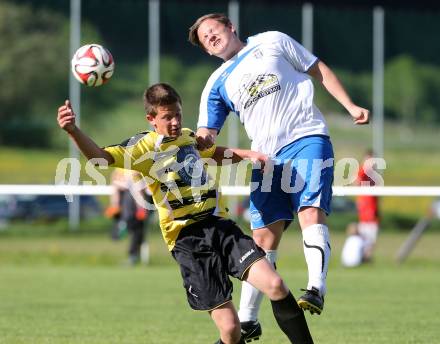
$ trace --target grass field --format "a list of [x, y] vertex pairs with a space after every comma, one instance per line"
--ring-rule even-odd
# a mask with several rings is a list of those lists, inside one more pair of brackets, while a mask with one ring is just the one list
[[[0, 235], [0, 343], [158, 343], [213, 343], [218, 335], [207, 314], [193, 311], [188, 307], [177, 266], [170, 257], [158, 233], [151, 234], [152, 261], [150, 265], [131, 268], [121, 265], [125, 257], [126, 242], [113, 242], [103, 233], [77, 234], [49, 236]], [[394, 263], [394, 255], [405, 238], [407, 233], [385, 232], [380, 236], [374, 263], [355, 269], [343, 269], [339, 263], [339, 255], [344, 237], [342, 233], [333, 232], [333, 254], [328, 280], [328, 290], [325, 312], [320, 316], [307, 316], [316, 343], [336, 344], [349, 343], [438, 343], [438, 320], [440, 316], [440, 264], [440, 232], [437, 225], [424, 235], [411, 256], [403, 265]], [[298, 232], [289, 230], [282, 241], [278, 268], [296, 296], [306, 283], [306, 272]], [[283, 344], [288, 342], [278, 329], [271, 313], [269, 302], [265, 299], [260, 317], [264, 333], [259, 343]], [[240, 287], [236, 282], [234, 299], [237, 304]]]

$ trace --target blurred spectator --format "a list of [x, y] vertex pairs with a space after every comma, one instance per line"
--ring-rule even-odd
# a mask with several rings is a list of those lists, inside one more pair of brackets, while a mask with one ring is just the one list
[[152, 204], [151, 196], [140, 174], [134, 171], [121, 169], [115, 169], [112, 175], [112, 181], [115, 191], [111, 196], [109, 206], [106, 210], [106, 216], [114, 219], [114, 225], [112, 231], [112, 239], [117, 240], [128, 234], [130, 235], [129, 254], [128, 261], [130, 265], [134, 265], [140, 262], [148, 264], [149, 260], [149, 247], [146, 238], [146, 226], [149, 215], [149, 210], [142, 205], [143, 200]]
[[433, 218], [440, 219], [440, 199], [438, 199], [434, 201], [431, 206], [430, 217]]
[[344, 243], [341, 255], [341, 262], [343, 266], [348, 267], [354, 267], [358, 266], [363, 262], [364, 250], [364, 241], [363, 237], [359, 235], [357, 223], [350, 223], [347, 227], [347, 237]]
[[[357, 197], [357, 201], [356, 201], [358, 212], [358, 233], [364, 240], [364, 249], [363, 262], [371, 260], [379, 229], [379, 201], [377, 196], [362, 195]], [[372, 173], [370, 172], [374, 171], [373, 155], [371, 150], [367, 151], [363, 161], [362, 166], [359, 171], [357, 184], [361, 186], [375, 186], [374, 180], [371, 177]]]
[[[342, 260], [343, 265], [350, 266], [356, 266], [364, 262], [369, 262], [372, 258], [374, 247], [376, 243], [379, 229], [379, 201], [377, 196], [365, 195], [361, 195], [356, 198], [356, 203], [358, 215], [358, 224], [350, 224], [347, 228], [347, 233], [348, 237], [344, 245]], [[375, 185], [374, 181], [371, 177], [374, 170], [373, 154], [371, 150], [367, 151], [358, 174], [357, 185], [370, 187]], [[362, 254], [360, 260], [352, 257], [357, 257], [360, 247], [362, 247]], [[346, 259], [350, 260], [351, 264], [344, 264], [344, 254]], [[362, 245], [359, 244], [359, 239], [362, 239]], [[347, 258], [349, 254], [351, 258]]]

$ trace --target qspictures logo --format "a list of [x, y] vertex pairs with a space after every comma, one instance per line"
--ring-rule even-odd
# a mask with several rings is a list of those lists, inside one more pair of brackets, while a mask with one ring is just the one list
[[[158, 183], [163, 194], [172, 193], [177, 200], [183, 204], [184, 200], [181, 187], [189, 186], [194, 200], [202, 199], [200, 191], [207, 191], [215, 188], [216, 180], [229, 180], [231, 184], [235, 186], [244, 185], [243, 175], [236, 173], [235, 180], [231, 179], [230, 170], [215, 167], [231, 164], [232, 153], [225, 151], [223, 160], [217, 162], [211, 158], [201, 158], [193, 149], [174, 146], [169, 146], [166, 151], [156, 152], [147, 151], [141, 156], [134, 159], [129, 150], [124, 153], [124, 169], [141, 171], [140, 166], [146, 161], [151, 161], [151, 166], [142, 174], [142, 178], [134, 182], [130, 191], [138, 203], [147, 209], [154, 210], [154, 206], [145, 201], [141, 195], [146, 186]], [[325, 159], [295, 159], [283, 161], [281, 165], [277, 164], [275, 160], [269, 159], [263, 163], [244, 160], [238, 164], [242, 166], [236, 170], [246, 171], [250, 163], [252, 169], [260, 170], [261, 178], [256, 181], [251, 181], [249, 186], [251, 193], [261, 187], [261, 193], [271, 193], [276, 165], [282, 170], [276, 175], [281, 176], [279, 183], [282, 191], [289, 194], [302, 192], [306, 186], [310, 192], [318, 192], [321, 184], [321, 179], [331, 172], [335, 186], [348, 186], [357, 182], [360, 168], [363, 168], [368, 179], [360, 182], [360, 186], [384, 186], [383, 172], [387, 167], [386, 161], [381, 158], [370, 158], [361, 163], [354, 158], [346, 157], [334, 162], [334, 158]], [[87, 180], [81, 180], [81, 161], [76, 158], [65, 158], [60, 160], [56, 168], [55, 185], [107, 185], [106, 177], [101, 171], [109, 168], [107, 160], [100, 158], [94, 158], [86, 161], [84, 174], [91, 178]], [[209, 178], [205, 169], [205, 165], [221, 173], [215, 178]], [[258, 210], [250, 213], [253, 222], [261, 220], [262, 215]], [[70, 193], [66, 193], [67, 202], [71, 202], [72, 198]], [[177, 174], [180, 178], [175, 178], [172, 174]], [[165, 201], [165, 197], [157, 203]]]
[[249, 107], [255, 103], [260, 99], [268, 95], [278, 91], [281, 89], [277, 76], [273, 74], [261, 74], [256, 77], [254, 81], [252, 81], [246, 85], [244, 90], [247, 94], [249, 98], [245, 103], [244, 107], [245, 109]]

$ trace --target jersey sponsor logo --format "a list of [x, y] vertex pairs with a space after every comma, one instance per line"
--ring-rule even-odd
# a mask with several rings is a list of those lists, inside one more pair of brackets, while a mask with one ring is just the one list
[[198, 294], [197, 296], [193, 291], [193, 288], [191, 284], [188, 289], [188, 293], [193, 296], [193, 297], [198, 298]]
[[207, 180], [207, 175], [204, 166], [203, 162], [200, 158], [198, 153], [193, 145], [189, 145], [185, 146], [182, 146], [177, 153], [176, 156], [177, 163], [179, 164], [179, 168], [177, 172], [179, 176], [183, 182], [190, 186], [200, 186], [206, 184]]
[[268, 95], [278, 91], [281, 89], [277, 76], [273, 74], [259, 74], [255, 79], [255, 80], [248, 83], [245, 83], [244, 88], [245, 93], [246, 93], [248, 98], [244, 104], [244, 108], [246, 109], [257, 102], [260, 99]]
[[240, 264], [244, 262], [251, 254], [255, 252], [254, 249], [252, 249], [248, 251], [239, 259]]
[[253, 54], [254, 58], [259, 59], [261, 59], [263, 56], [263, 52], [258, 48], [254, 50], [252, 54]]

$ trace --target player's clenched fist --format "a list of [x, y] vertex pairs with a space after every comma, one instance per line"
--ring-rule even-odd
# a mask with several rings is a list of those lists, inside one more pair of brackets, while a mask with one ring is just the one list
[[76, 127], [75, 120], [75, 113], [74, 113], [69, 100], [66, 100], [64, 105], [58, 108], [58, 111], [57, 120], [60, 127], [69, 133], [73, 132], [74, 131]]
[[352, 117], [355, 124], [363, 125], [364, 124], [368, 124], [369, 122], [370, 113], [367, 109], [354, 105], [348, 109], [350, 114]]

